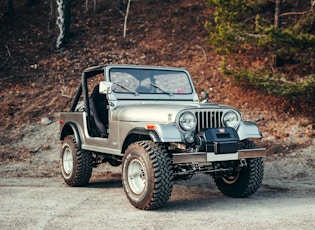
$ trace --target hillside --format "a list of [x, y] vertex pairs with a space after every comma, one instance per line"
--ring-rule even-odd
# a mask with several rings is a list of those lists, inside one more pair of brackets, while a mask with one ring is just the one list
[[100, 64], [115, 63], [154, 65], [184, 67], [189, 70], [194, 80], [198, 93], [203, 89], [209, 92], [211, 102], [232, 105], [241, 111], [245, 119], [256, 121], [261, 129], [265, 138], [258, 144], [269, 147], [268, 154], [284, 154], [293, 149], [310, 145], [314, 145], [315, 128], [314, 117], [314, 105], [310, 102], [299, 102], [263, 94], [254, 89], [233, 85], [220, 74], [219, 68], [221, 59], [206, 42], [208, 34], [204, 28], [204, 24], [210, 12], [201, 1], [188, 0], [184, 1], [171, 0], [167, 1], [132, 1], [129, 14], [127, 28], [127, 39], [123, 41], [123, 29], [124, 17], [110, 0], [97, 3], [96, 12], [93, 12], [93, 2], [89, 1], [89, 8], [86, 12], [85, 2], [73, 1], [73, 10], [71, 31], [72, 35], [71, 39], [63, 52], [53, 53], [49, 51], [49, 44], [52, 39], [55, 24], [50, 1], [42, 1], [29, 8], [22, 3], [15, 3], [16, 12], [15, 16], [4, 15], [5, 6], [1, 4], [0, 23], [1, 32], [0, 43], [0, 96], [2, 116], [0, 123], [0, 160], [18, 159], [29, 156], [28, 150], [10, 148], [10, 144], [20, 141], [23, 136], [23, 130], [30, 124], [39, 123], [42, 117], [47, 117], [55, 121], [59, 119], [56, 113], [68, 108], [69, 96], [73, 95], [81, 76], [81, 72], [87, 67]]

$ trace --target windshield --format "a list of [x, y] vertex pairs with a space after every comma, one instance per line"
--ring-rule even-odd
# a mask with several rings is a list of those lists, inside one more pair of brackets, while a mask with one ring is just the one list
[[191, 94], [193, 90], [189, 80], [189, 76], [184, 71], [176, 70], [150, 69], [124, 68], [111, 68], [109, 73], [109, 77], [110, 81], [114, 83], [112, 89], [115, 93], [140, 94], [167, 94], [172, 97], [175, 94]]

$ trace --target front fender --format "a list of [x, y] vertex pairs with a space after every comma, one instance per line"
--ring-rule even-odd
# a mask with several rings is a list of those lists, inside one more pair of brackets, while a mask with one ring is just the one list
[[137, 128], [133, 129], [129, 132], [127, 136], [131, 134], [138, 134], [143, 135], [150, 136], [151, 140], [155, 142], [181, 142], [182, 140], [182, 136], [180, 132], [176, 126], [172, 124], [157, 124], [159, 125], [154, 125], [154, 128], [150, 129], [141, 128]]
[[163, 125], [155, 125], [155, 130], [158, 136], [160, 137], [162, 143], [163, 142], [182, 142], [182, 136], [178, 128], [173, 124], [165, 124]]
[[241, 141], [242, 140], [252, 138], [262, 138], [262, 135], [256, 123], [249, 121], [242, 121], [239, 126], [237, 130], [238, 135]]
[[181, 142], [181, 136], [179, 130], [173, 125], [154, 125], [155, 128], [150, 129], [140, 128], [135, 128], [131, 130], [130, 130], [125, 139], [122, 148], [122, 152], [124, 152], [128, 146], [132, 143], [136, 141], [143, 140], [147, 140], [148, 136], [153, 142], [163, 143], [172, 142]]

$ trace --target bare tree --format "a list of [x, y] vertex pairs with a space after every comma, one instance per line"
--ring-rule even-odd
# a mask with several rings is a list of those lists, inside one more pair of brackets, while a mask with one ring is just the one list
[[57, 9], [56, 12], [56, 33], [51, 45], [51, 50], [56, 52], [61, 51], [64, 47], [65, 43], [69, 40], [70, 36], [70, 28], [71, 8], [71, 0], [56, 0]]
[[281, 27], [280, 26], [280, 19], [285, 16], [296, 15], [303, 15], [308, 13], [312, 13], [314, 12], [315, 0], [310, 0], [310, 8], [307, 10], [298, 12], [294, 11], [295, 12], [289, 12], [281, 13], [281, 0], [276, 0], [275, 3], [275, 17], [274, 15], [275, 21], [275, 28]]
[[[55, 35], [50, 47], [51, 51], [58, 52], [59, 52], [63, 50], [65, 45], [68, 41], [70, 37], [70, 29], [71, 7], [71, 0], [56, 0], [56, 30]], [[126, 36], [125, 34], [127, 23], [127, 19], [129, 10], [130, 2], [132, 0], [128, 0], [127, 11], [125, 16], [124, 31], [124, 37]], [[123, 7], [123, 0], [117, 0], [115, 1], [116, 3], [117, 1], [119, 9]], [[94, 10], [96, 7], [96, 0], [94, 0]]]
[[274, 27], [276, 28], [280, 28], [281, 26], [281, 20], [279, 16], [280, 16], [281, 8], [281, 0], [276, 0], [275, 3], [275, 7], [274, 22]]

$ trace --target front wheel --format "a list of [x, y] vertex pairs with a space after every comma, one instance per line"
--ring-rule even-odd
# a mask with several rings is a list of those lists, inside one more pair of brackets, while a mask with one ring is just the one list
[[164, 206], [171, 195], [173, 184], [173, 173], [171, 159], [163, 146], [157, 144], [150, 141], [140, 141], [130, 145], [127, 149], [123, 158], [122, 173], [122, 180], [125, 193], [131, 204], [139, 209], [152, 210]]
[[[230, 197], [241, 198], [247, 197], [255, 193], [259, 189], [262, 182], [264, 171], [264, 167], [262, 158], [253, 158], [251, 159], [246, 159], [246, 165], [240, 168], [236, 168], [234, 172], [228, 175], [221, 177], [214, 177], [215, 182], [219, 190], [225, 195]], [[257, 147], [253, 142], [249, 140], [245, 140], [245, 149], [252, 149]]]
[[70, 186], [74, 187], [78, 187], [83, 186], [87, 184], [91, 176], [92, 172], [92, 166], [93, 160], [92, 155], [88, 152], [78, 148], [75, 137], [72, 134], [64, 138], [60, 155], [60, 165], [63, 178], [66, 183]]

